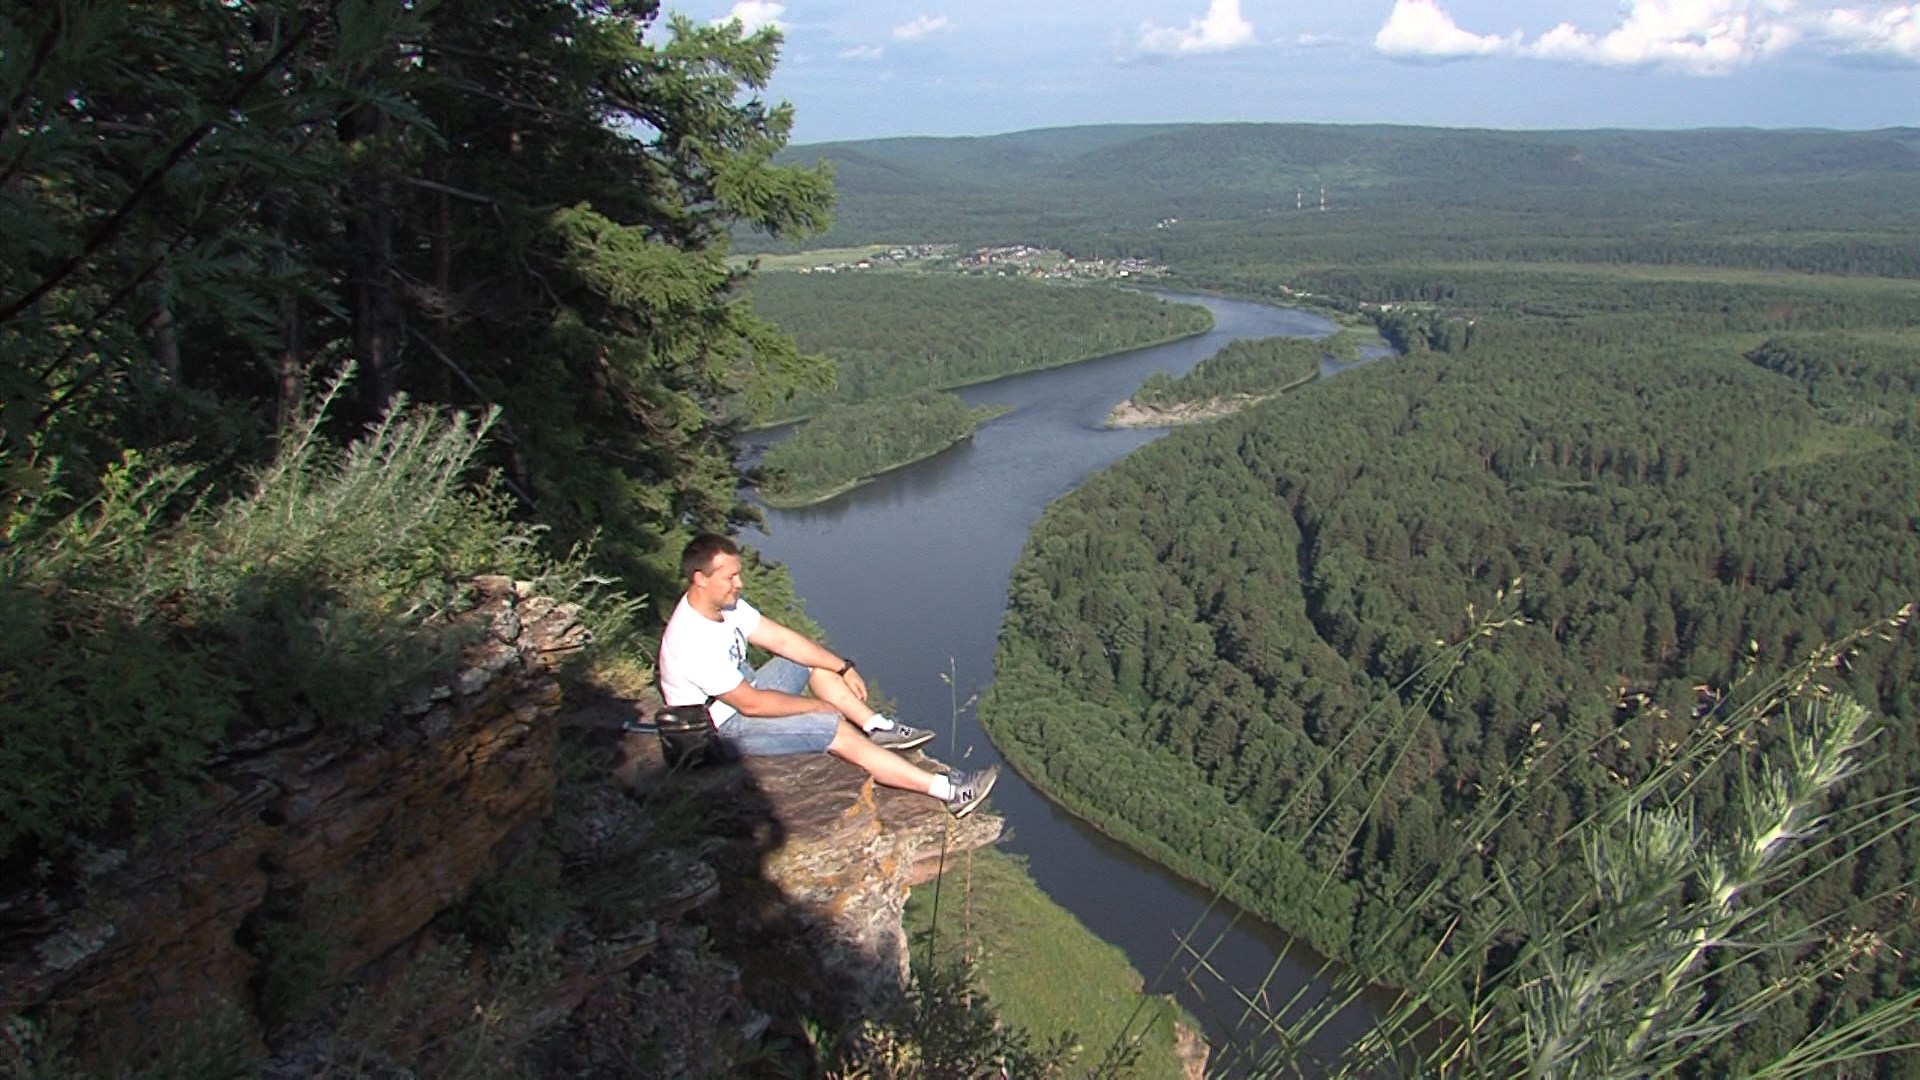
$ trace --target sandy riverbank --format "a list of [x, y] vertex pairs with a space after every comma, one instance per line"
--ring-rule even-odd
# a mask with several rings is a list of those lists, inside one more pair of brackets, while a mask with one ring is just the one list
[[1177, 426], [1211, 420], [1230, 415], [1264, 398], [1253, 395], [1237, 395], [1227, 398], [1213, 398], [1203, 402], [1181, 403], [1165, 407], [1147, 407], [1136, 404], [1131, 399], [1120, 402], [1106, 415], [1105, 426], [1109, 428], [1144, 428]]

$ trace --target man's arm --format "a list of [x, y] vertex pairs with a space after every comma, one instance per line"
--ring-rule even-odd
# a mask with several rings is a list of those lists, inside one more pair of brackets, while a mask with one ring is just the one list
[[748, 637], [750, 643], [806, 667], [823, 669], [837, 672], [847, 661], [799, 632], [778, 623], [763, 614], [757, 627]]
[[[779, 623], [763, 614], [756, 629], [747, 637], [750, 643], [798, 664], [842, 678], [860, 701], [867, 701], [867, 691], [863, 679], [849, 658], [844, 658], [800, 633]], [[789, 713], [755, 713], [743, 708], [750, 715], [793, 715]], [[722, 699], [740, 709], [738, 704], [722, 694]]]

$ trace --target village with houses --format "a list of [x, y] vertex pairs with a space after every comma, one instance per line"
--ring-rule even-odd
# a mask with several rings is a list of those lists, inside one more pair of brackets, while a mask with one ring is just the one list
[[853, 251], [843, 250], [814, 253], [812, 260], [792, 263], [785, 267], [803, 273], [853, 273], [883, 269], [949, 270], [978, 275], [1063, 280], [1071, 279], [1094, 280], [1154, 278], [1166, 275], [1167, 267], [1139, 258], [1075, 258], [1057, 250], [1025, 244], [1000, 245], [963, 251], [955, 244], [911, 244]]
[[[755, 257], [760, 269], [811, 274], [842, 274], [891, 271], [954, 272], [968, 275], [1064, 281], [1134, 281], [1160, 279], [1170, 274], [1167, 266], [1139, 258], [1076, 258], [1058, 250], [1021, 243], [962, 249], [960, 245], [943, 243], [918, 243], [826, 249]], [[1411, 313], [1429, 311], [1434, 305], [1415, 302], [1344, 301], [1343, 307], [1376, 320], [1402, 310]], [[1314, 305], [1330, 303], [1331, 298], [1276, 282], [1273, 287], [1286, 302]], [[1179, 219], [1167, 217], [1155, 227], [1172, 228]], [[1470, 330], [1475, 321], [1466, 318], [1463, 325]]]

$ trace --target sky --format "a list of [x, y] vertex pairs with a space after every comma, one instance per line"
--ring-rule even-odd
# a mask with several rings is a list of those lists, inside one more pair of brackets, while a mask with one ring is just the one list
[[666, 9], [700, 24], [738, 19], [748, 31], [773, 26], [784, 38], [780, 62], [764, 96], [795, 106], [794, 143], [916, 135], [976, 135], [1081, 124], [1227, 121], [1375, 123], [1514, 129], [1758, 127], [1862, 129], [1920, 125], [1920, 2], [1769, 0], [774, 0], [666, 0]]

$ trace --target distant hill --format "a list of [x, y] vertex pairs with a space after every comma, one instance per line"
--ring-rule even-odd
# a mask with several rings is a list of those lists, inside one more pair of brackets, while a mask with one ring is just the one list
[[1168, 217], [1233, 218], [1317, 205], [1324, 185], [1330, 206], [1345, 210], [1381, 205], [1503, 205], [1649, 197], [1734, 207], [1747, 192], [1771, 206], [1783, 197], [1901, 199], [1920, 197], [1920, 128], [1867, 131], [1716, 129], [1684, 131], [1506, 131], [1374, 125], [1193, 124], [1189, 125], [1115, 125], [1046, 129], [983, 137], [905, 138], [811, 144], [787, 149], [784, 161], [833, 163], [839, 200], [832, 243], [931, 238], [989, 242], [1050, 225], [1079, 228], [1098, 222], [1150, 224]]

